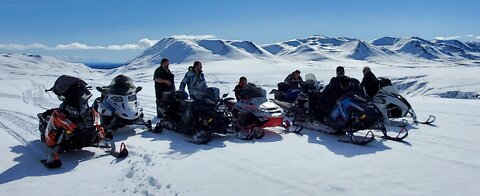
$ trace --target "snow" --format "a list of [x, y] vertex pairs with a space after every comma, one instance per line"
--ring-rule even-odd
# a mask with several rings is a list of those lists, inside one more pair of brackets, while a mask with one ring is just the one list
[[[433, 61], [403, 55], [362, 60], [347, 59], [348, 51], [354, 51], [359, 48], [352, 44], [349, 50], [339, 50], [345, 44], [357, 42], [369, 47], [378, 47], [373, 44], [347, 38], [337, 38], [344, 43], [337, 46], [311, 41], [302, 42], [298, 47], [289, 48], [290, 52], [307, 45], [315, 50], [289, 57], [267, 54], [269, 50], [244, 41], [213, 40], [200, 44], [200, 40], [166, 38], [124, 66], [111, 70], [93, 70], [81, 64], [69, 63], [46, 56], [13, 54], [0, 54], [0, 145], [1, 160], [0, 165], [0, 194], [5, 195], [65, 195], [73, 193], [77, 195], [479, 195], [476, 184], [480, 179], [480, 145], [475, 138], [480, 138], [479, 125], [480, 103], [477, 96], [480, 91], [479, 66], [471, 61], [461, 60], [456, 63]], [[405, 143], [377, 139], [364, 147], [338, 142], [337, 137], [305, 129], [301, 135], [288, 134], [279, 129], [268, 130], [263, 140], [245, 141], [226, 136], [217, 136], [207, 145], [197, 145], [184, 141], [186, 136], [167, 130], [160, 134], [154, 134], [146, 131], [141, 127], [131, 127], [120, 129], [115, 134], [115, 143], [125, 142], [130, 152], [129, 156], [121, 161], [109, 156], [97, 157], [102, 155], [102, 149], [86, 148], [81, 151], [61, 154], [64, 166], [55, 170], [45, 169], [38, 161], [44, 157], [46, 148], [39, 140], [37, 113], [59, 105], [60, 101], [53, 94], [44, 92], [62, 73], [80, 77], [93, 87], [106, 85], [118, 74], [125, 74], [132, 77], [135, 85], [144, 87], [138, 96], [146, 118], [158, 122], [155, 116], [155, 100], [152, 76], [160, 58], [166, 57], [180, 61], [171, 65], [177, 86], [193, 60], [200, 59], [208, 81], [212, 84], [209, 75], [216, 75], [229, 89], [230, 95], [240, 76], [246, 76], [249, 81], [263, 86], [268, 92], [294, 70], [299, 69], [303, 75], [313, 72], [319, 81], [328, 82], [334, 75], [336, 66], [344, 65], [347, 75], [360, 79], [363, 66], [369, 66], [376, 75], [390, 78], [399, 88], [413, 106], [421, 121], [431, 114], [437, 117], [436, 126], [416, 125], [410, 127], [410, 134]], [[322, 60], [312, 61], [319, 53], [325, 56]], [[94, 90], [91, 101], [100, 94]], [[291, 45], [277, 44], [285, 50]], [[314, 40], [325, 40], [325, 37], [317, 36]]]
[[372, 41], [371, 43], [376, 46], [391, 46], [395, 44], [399, 39], [400, 38], [388, 37], [383, 37]]

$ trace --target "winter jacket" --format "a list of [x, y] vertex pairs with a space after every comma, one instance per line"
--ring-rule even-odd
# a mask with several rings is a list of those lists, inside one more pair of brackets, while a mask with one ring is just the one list
[[369, 72], [365, 74], [360, 85], [362, 89], [364, 88], [367, 95], [371, 98], [378, 92], [379, 88], [379, 82], [375, 75], [371, 72]]
[[162, 96], [163, 92], [171, 91], [175, 90], [174, 80], [174, 76], [169, 69], [164, 69], [164, 68], [160, 66], [155, 70], [153, 79], [160, 79], [167, 80], [171, 82], [171, 84], [170, 86], [166, 84], [162, 83], [155, 82], [155, 85], [156, 99], [159, 100], [163, 97]]
[[239, 84], [236, 85], [234, 89], [236, 99], [238, 100], [242, 99], [241, 95], [240, 95], [243, 90], [245, 89], [246, 85], [243, 85], [239, 83]]
[[325, 97], [325, 103], [324, 105], [328, 108], [332, 107], [334, 106], [336, 101], [343, 96], [345, 91], [349, 88], [349, 81], [350, 81], [349, 77], [345, 76], [338, 76], [331, 78], [331, 79], [329, 83], [325, 88], [323, 91], [323, 93]]
[[188, 86], [188, 90], [189, 92], [190, 98], [194, 98], [197, 97], [196, 94], [200, 93], [197, 91], [207, 88], [207, 86], [203, 72], [198, 75], [192, 70], [191, 70], [187, 72], [184, 77], [180, 84], [179, 89], [181, 91], [185, 91], [185, 86]]
[[288, 83], [289, 84], [291, 88], [299, 88], [299, 86], [303, 81], [302, 77], [300, 76], [296, 79], [294, 75], [296, 74], [292, 73], [290, 74], [285, 78], [284, 82]]

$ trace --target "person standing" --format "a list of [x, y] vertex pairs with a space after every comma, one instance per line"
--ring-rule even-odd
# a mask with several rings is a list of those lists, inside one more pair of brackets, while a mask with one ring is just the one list
[[157, 117], [159, 118], [163, 116], [161, 116], [160, 107], [160, 102], [162, 98], [162, 96], [164, 92], [173, 91], [175, 90], [174, 80], [174, 76], [171, 72], [169, 68], [169, 60], [165, 58], [163, 58], [160, 63], [160, 66], [155, 70], [153, 79], [155, 84], [156, 105], [157, 107]]

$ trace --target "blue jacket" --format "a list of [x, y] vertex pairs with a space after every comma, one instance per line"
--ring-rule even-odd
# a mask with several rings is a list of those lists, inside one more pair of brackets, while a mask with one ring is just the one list
[[196, 91], [207, 88], [207, 86], [203, 72], [198, 75], [197, 76], [193, 70], [191, 70], [187, 72], [184, 77], [180, 84], [179, 89], [181, 91], [185, 91], [185, 86], [188, 86], [188, 90], [189, 92], [190, 98], [195, 98], [195, 94], [199, 93]]

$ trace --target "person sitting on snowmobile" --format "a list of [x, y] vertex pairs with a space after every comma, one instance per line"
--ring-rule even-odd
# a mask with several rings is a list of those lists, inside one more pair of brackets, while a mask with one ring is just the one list
[[248, 81], [247, 83], [247, 78], [242, 76], [241, 78], [240, 76], [239, 83], [235, 86], [234, 90], [236, 99], [238, 100], [236, 101], [243, 99], [241, 95], [241, 92], [246, 88]]
[[157, 108], [157, 117], [160, 118], [161, 116], [161, 112], [159, 111], [160, 103], [162, 96], [164, 92], [173, 91], [175, 90], [174, 80], [174, 76], [169, 69], [169, 60], [165, 58], [163, 58], [160, 63], [160, 66], [155, 70], [153, 78], [155, 85], [156, 104]]
[[304, 81], [300, 75], [300, 71], [298, 70], [296, 70], [290, 74], [285, 78], [284, 83], [289, 85], [291, 89], [292, 88], [299, 88], [301, 83]]
[[187, 84], [189, 93], [191, 99], [198, 99], [200, 96], [197, 94], [202, 90], [207, 88], [207, 86], [205, 78], [203, 73], [202, 72], [202, 63], [198, 61], [195, 61], [193, 65], [194, 66], [189, 67], [189, 70], [185, 75], [183, 79], [180, 84], [179, 91], [185, 92], [185, 87]]
[[373, 98], [378, 91], [379, 89], [379, 82], [375, 75], [372, 73], [370, 68], [368, 67], [364, 67], [362, 72], [364, 76], [361, 83], [360, 82], [360, 87], [365, 90], [366, 93], [370, 99]]
[[336, 101], [343, 96], [346, 91], [348, 90], [350, 82], [350, 78], [347, 76], [345, 76], [345, 69], [341, 66], [336, 67], [336, 77], [332, 77], [329, 83], [325, 88], [321, 94], [316, 93], [312, 98], [319, 101], [320, 103], [316, 103], [316, 101], [309, 102], [311, 107], [317, 107], [321, 104], [321, 113], [324, 115], [328, 113], [335, 105]]

